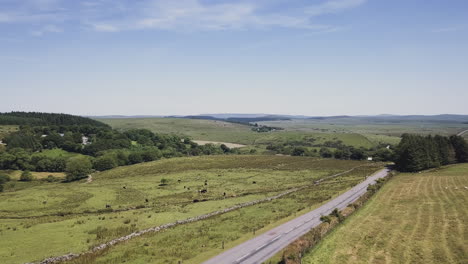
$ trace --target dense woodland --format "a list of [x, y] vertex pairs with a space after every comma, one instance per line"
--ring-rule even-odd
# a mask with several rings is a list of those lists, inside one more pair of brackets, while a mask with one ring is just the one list
[[[22, 170], [27, 171], [67, 172], [70, 176], [69, 180], [84, 177], [93, 169], [101, 171], [111, 169], [115, 167], [157, 160], [163, 158], [204, 155], [223, 154], [235, 152], [224, 145], [218, 146], [208, 144], [201, 146], [188, 139], [173, 135], [157, 134], [145, 129], [138, 129], [122, 132], [114, 130], [102, 123], [88, 118], [60, 114], [26, 113], [15, 112], [0, 115], [3, 124], [14, 125], [20, 125], [19, 131], [7, 135], [2, 141], [7, 144], [6, 151], [0, 152], [0, 169]], [[45, 150], [58, 148], [77, 155], [70, 157], [51, 157], [40, 154]], [[32, 121], [32, 125], [23, 125], [28, 122]]]
[[408, 134], [404, 134], [400, 143], [396, 148], [394, 160], [398, 171], [414, 172], [450, 164], [468, 162], [468, 144], [462, 137], [458, 136], [443, 137], [438, 135], [434, 136], [424, 136]]

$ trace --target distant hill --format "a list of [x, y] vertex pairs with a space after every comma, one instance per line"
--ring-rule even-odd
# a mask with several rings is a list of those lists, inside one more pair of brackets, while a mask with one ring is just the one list
[[112, 118], [181, 118], [193, 119], [214, 120], [241, 123], [247, 123], [267, 121], [296, 120], [317, 120], [318, 122], [323, 121], [335, 121], [352, 122], [356, 121], [374, 123], [389, 123], [412, 122], [434, 122], [438, 123], [442, 122], [461, 123], [468, 123], [468, 115], [445, 114], [437, 115], [393, 115], [389, 114], [375, 115], [365, 115], [351, 116], [347, 115], [329, 116], [316, 116], [294, 115], [261, 114], [245, 114], [227, 113], [225, 114], [213, 114], [191, 115], [174, 115], [170, 116], [152, 115], [139, 115], [127, 116], [119, 115], [99, 116], [91, 117], [96, 119], [105, 118], [109, 119]]
[[8, 113], [0, 113], [0, 125], [19, 125], [42, 126], [46, 126], [53, 125], [60, 126], [83, 125], [87, 125], [101, 127], [109, 127], [108, 125], [96, 120], [84, 117], [71, 115], [67, 114], [45, 113], [37, 112], [10, 112]]

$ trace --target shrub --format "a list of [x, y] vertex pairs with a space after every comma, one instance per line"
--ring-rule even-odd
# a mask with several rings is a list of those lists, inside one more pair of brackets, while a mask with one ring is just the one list
[[321, 216], [320, 219], [322, 222], [330, 223], [331, 221], [331, 220], [330, 216]]
[[23, 171], [20, 177], [20, 181], [23, 181], [28, 182], [33, 180], [33, 177], [30, 171], [26, 170], [27, 171]]
[[48, 177], [46, 179], [47, 182], [53, 182], [57, 181], [57, 177], [56, 179], [53, 175], [48, 175]]
[[161, 178], [160, 185], [160, 186], [164, 186], [168, 184], [169, 181], [167, 179], [163, 178], [162, 180]]
[[11, 180], [9, 176], [4, 174], [0, 174], [0, 184], [3, 184]]

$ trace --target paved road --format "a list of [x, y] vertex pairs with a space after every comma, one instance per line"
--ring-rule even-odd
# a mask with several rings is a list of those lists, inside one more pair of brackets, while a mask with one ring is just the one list
[[461, 132], [456, 135], [461, 136], [464, 134], [468, 132], [468, 130], [465, 130]]
[[359, 198], [367, 189], [367, 185], [375, 183], [376, 179], [384, 177], [388, 174], [389, 170], [385, 169], [374, 174], [361, 183], [334, 199], [320, 207], [310, 212], [296, 218], [248, 241], [222, 253], [219, 255], [203, 263], [204, 264], [259, 264], [267, 260], [282, 249], [306, 233], [312, 228], [320, 224], [320, 216], [330, 214], [333, 209], [337, 208], [342, 209]]

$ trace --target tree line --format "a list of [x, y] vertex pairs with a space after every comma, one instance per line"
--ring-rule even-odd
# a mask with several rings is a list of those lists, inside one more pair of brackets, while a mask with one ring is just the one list
[[[19, 131], [10, 134], [3, 138], [3, 142], [7, 144], [6, 151], [0, 150], [0, 169], [23, 170], [45, 172], [68, 172], [70, 156], [78, 156], [76, 164], [80, 163], [99, 171], [106, 170], [121, 166], [157, 160], [163, 158], [236, 153], [237, 150], [232, 150], [224, 145], [220, 146], [209, 144], [203, 146], [199, 145], [187, 138], [171, 135], [155, 133], [146, 129], [135, 129], [127, 131], [117, 131], [97, 121], [85, 118], [59, 114], [27, 113], [15, 112], [4, 116], [17, 118], [14, 122], [8, 124], [20, 125], [25, 119], [34, 118], [42, 120], [38, 126], [21, 125]], [[44, 150], [60, 149], [76, 154], [54, 157], [42, 154]], [[86, 176], [83, 172], [77, 178]]]
[[108, 125], [93, 119], [73, 115], [65, 114], [50, 113], [34, 112], [11, 112], [7, 113], [0, 113], [0, 125], [27, 125], [31, 126], [54, 125], [64, 125], [69, 126], [78, 124], [83, 125], [88, 125], [96, 127], [106, 127], [111, 128]]
[[449, 137], [439, 136], [441, 135], [431, 136], [425, 136], [410, 134], [403, 134], [400, 142], [395, 151], [394, 161], [397, 169], [406, 172], [414, 172], [450, 164], [468, 162], [468, 145], [463, 137], [454, 135]]

